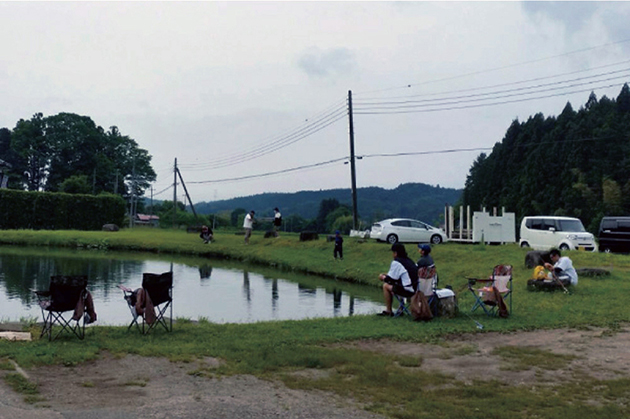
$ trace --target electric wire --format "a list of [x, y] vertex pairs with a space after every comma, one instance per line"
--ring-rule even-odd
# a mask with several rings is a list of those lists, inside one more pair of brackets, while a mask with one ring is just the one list
[[[413, 84], [414, 87], [429, 84], [437, 83], [447, 81], [493, 72], [531, 64], [568, 56], [611, 46], [630, 42], [630, 38], [621, 40], [596, 46], [576, 50], [565, 53], [522, 62], [499, 67], [492, 68], [438, 79], [429, 80], [422, 82]], [[411, 88], [412, 84], [407, 84], [407, 85], [362, 92], [357, 92], [358, 94], [365, 93], [372, 93], [396, 90]]]
[[[327, 166], [342, 161], [348, 161], [350, 156], [346, 156], [326, 161], [276, 171], [238, 177], [199, 181], [189, 181], [187, 184], [227, 183], [260, 178], [289, 173]], [[489, 151], [495, 147], [474, 147], [472, 148], [462, 148], [435, 150], [412, 152], [390, 153], [378, 153], [357, 155], [356, 159], [363, 159], [379, 157], [405, 157], [423, 155], [448, 154], [453, 153], [483, 151]], [[517, 147], [529, 147], [544, 146], [554, 144], [572, 143], [589, 142], [607, 140], [627, 140], [629, 136], [616, 134], [607, 136], [572, 139], [567, 139], [559, 141], [545, 141], [534, 143], [517, 145]], [[169, 187], [159, 193], [166, 191]]]
[[[360, 100], [354, 102], [357, 107], [365, 107], [381, 105], [388, 105], [439, 102], [449, 100], [474, 98], [482, 96], [499, 95], [505, 93], [520, 92], [528, 90], [539, 89], [550, 86], [554, 86], [591, 79], [597, 77], [607, 76], [622, 73], [626, 74], [606, 79], [592, 81], [579, 84], [570, 85], [557, 88], [568, 88], [591, 83], [595, 83], [612, 80], [620, 78], [624, 78], [630, 75], [630, 68], [624, 68], [624, 69], [583, 77], [565, 80], [522, 87], [468, 95], [454, 96], [432, 99], [395, 101], [367, 102]], [[405, 99], [413, 97], [425, 96], [427, 95], [420, 95], [416, 96], [407, 96]]]
[[249, 179], [266, 177], [281, 174], [314, 168], [317, 167], [329, 165], [340, 161], [347, 160], [349, 157], [344, 157], [313, 164], [307, 165], [271, 172], [264, 173], [260, 174], [229, 178], [212, 180], [187, 182], [189, 184], [201, 184], [216, 183], [231, 182], [245, 180]]
[[285, 133], [272, 137], [272, 141], [261, 144], [247, 151], [230, 155], [202, 163], [184, 164], [179, 166], [183, 168], [193, 170], [207, 170], [225, 167], [240, 163], [260, 157], [295, 143], [323, 129], [344, 117], [346, 113], [345, 99], [343, 103], [338, 102], [316, 115], [314, 120], [306, 118], [306, 123], [285, 132]]
[[253, 150], [236, 157], [230, 160], [222, 162], [217, 162], [212, 165], [207, 164], [205, 167], [192, 170], [202, 170], [217, 169], [231, 166], [255, 159], [271, 153], [295, 143], [316, 133], [346, 117], [346, 112], [344, 108], [343, 112], [333, 115], [331, 115], [329, 119], [319, 122], [294, 135], [287, 137], [278, 143], [268, 145], [260, 150]]
[[173, 184], [171, 184], [164, 189], [158, 192], [154, 193], [153, 194], [154, 197], [159, 195], [167, 191], [172, 188], [173, 188]]
[[357, 115], [402, 114], [415, 113], [436, 112], [445, 111], [466, 109], [484, 107], [508, 104], [548, 98], [598, 90], [621, 86], [622, 84], [618, 83], [601, 86], [591, 87], [586, 89], [574, 90], [572, 91], [526, 98], [509, 100], [498, 102], [477, 104], [458, 106], [441, 107], [428, 109], [422, 109], [404, 110], [394, 109], [378, 111], [363, 111], [359, 110], [353, 113]]
[[353, 93], [353, 97], [360, 102], [364, 101], [390, 99], [398, 99], [418, 97], [434, 96], [457, 93], [457, 94], [474, 91], [496, 88], [533, 82], [561, 77], [608, 68], [630, 63], [630, 60], [627, 60], [618, 62], [569, 72], [556, 74], [548, 76], [544, 76], [523, 80], [503, 83], [485, 86], [439, 92], [408, 95], [391, 96], [383, 97], [384, 96], [363, 97], [359, 94]]

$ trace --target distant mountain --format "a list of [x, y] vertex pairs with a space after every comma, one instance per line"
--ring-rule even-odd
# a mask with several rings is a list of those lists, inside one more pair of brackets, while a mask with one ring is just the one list
[[[381, 219], [393, 217], [405, 217], [419, 219], [429, 223], [437, 224], [444, 211], [445, 204], [453, 205], [460, 200], [462, 189], [445, 188], [418, 183], [400, 184], [396, 189], [386, 189], [378, 187], [357, 188], [357, 204], [360, 219], [365, 223], [370, 224]], [[196, 211], [201, 214], [207, 214], [233, 210], [237, 208], [242, 208], [248, 211], [254, 209], [259, 216], [273, 216], [273, 207], [279, 207], [284, 217], [296, 214], [308, 220], [316, 217], [322, 200], [334, 198], [342, 204], [352, 207], [351, 189], [331, 189], [331, 190], [303, 191], [292, 193], [266, 193], [250, 196], [210, 202], [202, 202], [195, 204]]]

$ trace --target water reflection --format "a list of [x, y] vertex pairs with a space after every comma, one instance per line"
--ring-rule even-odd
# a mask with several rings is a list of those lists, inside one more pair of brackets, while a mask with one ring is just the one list
[[120, 284], [133, 289], [140, 287], [143, 272], [161, 273], [172, 270], [174, 274], [174, 316], [194, 319], [205, 318], [212, 322], [244, 322], [342, 316], [374, 313], [380, 309], [380, 294], [377, 289], [341, 284], [334, 281], [256, 268], [238, 269], [239, 265], [204, 259], [189, 259], [185, 262], [141, 258], [153, 255], [124, 254], [89, 251], [66, 251], [29, 248], [3, 247], [0, 251], [0, 320], [17, 320], [22, 317], [41, 317], [33, 291], [48, 289], [50, 276], [58, 274], [71, 275], [88, 274], [89, 288], [93, 296], [100, 324], [123, 325], [129, 323], [131, 319], [121, 291], [116, 287]]

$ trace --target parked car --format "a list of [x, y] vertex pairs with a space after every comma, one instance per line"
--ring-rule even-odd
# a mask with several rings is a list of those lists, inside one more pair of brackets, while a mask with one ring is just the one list
[[630, 253], [630, 217], [626, 216], [608, 216], [602, 218], [599, 229], [598, 237], [599, 241], [599, 250], [606, 252], [611, 252]]
[[593, 234], [587, 232], [579, 219], [570, 217], [548, 216], [533, 216], [523, 218], [520, 229], [520, 247], [532, 247], [537, 250], [549, 250], [552, 248], [557, 248], [561, 250], [578, 250], [597, 251], [598, 247]]
[[380, 221], [373, 224], [370, 233], [370, 237], [379, 241], [385, 241], [392, 244], [398, 242], [404, 242], [427, 243], [438, 244], [448, 240], [444, 231], [421, 221], [410, 219], [394, 218]]

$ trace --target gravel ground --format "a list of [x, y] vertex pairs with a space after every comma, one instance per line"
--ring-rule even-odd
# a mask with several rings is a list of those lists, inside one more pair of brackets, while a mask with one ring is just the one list
[[[0, 419], [70, 419], [185, 418], [189, 419], [234, 417], [261, 418], [382, 418], [363, 410], [353, 401], [319, 391], [304, 391], [288, 389], [282, 383], [266, 381], [250, 376], [235, 376], [218, 379], [199, 376], [189, 372], [216, 366], [219, 360], [209, 358], [192, 363], [173, 363], [161, 358], [146, 358], [130, 355], [122, 359], [105, 355], [99, 360], [72, 367], [51, 366], [25, 371], [30, 380], [38, 383], [43, 401], [34, 405], [25, 403], [22, 396], [11, 391], [4, 381], [0, 381]], [[598, 328], [545, 330], [502, 334], [493, 332], [451, 336], [439, 345], [381, 341], [358, 341], [344, 346], [395, 354], [420, 355], [424, 360], [421, 368], [449, 374], [464, 382], [480, 379], [497, 379], [511, 385], [528, 385], [538, 382], [559, 382], [572, 379], [575, 373], [586, 374], [598, 379], [630, 377], [630, 328], [626, 325], [613, 332]], [[574, 355], [566, 368], [542, 371], [538, 368], [506, 372], [503, 359], [492, 353], [494, 348], [508, 345], [540, 349], [551, 352], [553, 356]]]

